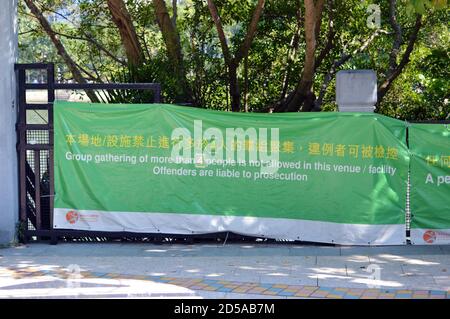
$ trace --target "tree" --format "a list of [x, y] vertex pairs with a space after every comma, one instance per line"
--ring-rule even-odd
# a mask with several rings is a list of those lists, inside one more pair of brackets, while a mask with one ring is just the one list
[[107, 0], [108, 7], [111, 14], [112, 20], [117, 27], [119, 31], [120, 35], [126, 54], [128, 61], [132, 66], [137, 67], [141, 66], [144, 61], [144, 54], [133, 24], [132, 19], [129, 13], [123, 0]]
[[223, 28], [219, 13], [213, 1], [214, 0], [208, 0], [208, 7], [217, 30], [218, 35], [220, 42], [225, 63], [228, 69], [229, 87], [231, 98], [231, 110], [237, 112], [241, 110], [241, 96], [239, 88], [237, 69], [243, 58], [247, 57], [249, 50], [257, 29], [258, 22], [261, 16], [265, 4], [265, 0], [259, 0], [254, 11], [252, 18], [245, 37], [238, 50], [234, 55], [231, 54]]
[[[289, 0], [281, 1], [245, 0], [233, 1], [219, 0], [151, 1], [129, 0], [39, 0], [34, 2], [65, 49], [66, 59], [57, 60], [67, 77], [75, 78], [70, 70], [74, 65], [85, 80], [111, 82], [160, 82], [163, 87], [163, 98], [170, 103], [186, 102], [199, 107], [237, 111], [263, 112], [332, 111], [336, 109], [334, 88], [336, 73], [342, 69], [373, 69], [378, 73], [379, 85], [377, 112], [403, 118], [417, 116], [418, 108], [411, 107], [416, 102], [429, 117], [445, 117], [445, 91], [439, 90], [437, 83], [445, 84], [443, 80], [423, 71], [424, 65], [419, 62], [429, 56], [430, 63], [438, 64], [445, 59], [445, 55], [431, 52], [448, 52], [448, 42], [444, 35], [438, 47], [428, 39], [447, 34], [445, 10], [436, 10], [446, 6], [446, 1], [438, 0], [372, 0]], [[21, 47], [26, 48], [26, 42], [44, 43], [43, 34], [52, 39], [40, 24], [21, 23]], [[374, 28], [367, 23], [369, 4], [378, 6], [382, 23]], [[111, 101], [136, 101], [137, 93], [122, 95], [110, 96]], [[404, 106], [404, 112], [395, 107], [395, 96], [401, 97], [397, 104]], [[439, 104], [436, 112], [434, 104], [426, 101], [425, 95]], [[26, 56], [31, 57], [36, 54], [28, 50]], [[55, 52], [61, 58], [60, 51], [55, 47]]]
[[415, 24], [407, 42], [407, 46], [399, 64], [397, 61], [401, 46], [403, 42], [402, 29], [401, 25], [397, 21], [397, 0], [389, 0], [389, 20], [395, 35], [393, 41], [392, 50], [389, 59], [389, 67], [386, 75], [378, 89], [377, 96], [378, 96], [377, 105], [381, 103], [384, 97], [395, 80], [401, 73], [410, 60], [410, 56], [413, 50], [418, 37], [418, 34], [422, 26], [422, 15], [418, 14], [416, 15]]
[[[54, 31], [51, 27], [49, 23], [42, 13], [40, 9], [34, 4], [32, 0], [24, 0], [31, 12], [36, 18], [53, 43], [58, 53], [62, 58], [67, 65], [73, 76], [76, 81], [81, 84], [85, 84], [87, 83], [86, 79], [82, 76], [81, 72], [76, 64], [67, 52], [64, 46]], [[86, 93], [92, 102], [98, 102], [98, 98], [93, 91], [86, 90]]]
[[301, 77], [295, 90], [283, 101], [274, 109], [278, 112], [283, 111], [291, 112], [300, 110], [302, 104], [304, 104], [302, 111], [311, 111], [314, 105], [315, 97], [311, 90], [315, 71], [316, 51], [316, 45], [317, 39], [320, 33], [320, 27], [322, 20], [322, 16], [325, 0], [305, 0], [305, 39], [306, 45], [304, 65]]
[[164, 0], [153, 0], [153, 4], [157, 22], [162, 34], [167, 52], [167, 55], [178, 83], [181, 86], [186, 103], [187, 102], [192, 100], [192, 93], [186, 78], [186, 73], [184, 65], [182, 49], [179, 34], [177, 30], [176, 23], [177, 1], [173, 1], [174, 14], [171, 19]]

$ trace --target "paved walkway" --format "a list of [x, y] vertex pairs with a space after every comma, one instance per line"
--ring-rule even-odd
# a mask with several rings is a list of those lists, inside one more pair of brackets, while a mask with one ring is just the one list
[[450, 246], [341, 247], [249, 244], [207, 245], [155, 245], [143, 243], [61, 243], [56, 246], [45, 244], [33, 244], [0, 250], [0, 298], [18, 297], [53, 298], [93, 297], [174, 298], [390, 298], [450, 298]]

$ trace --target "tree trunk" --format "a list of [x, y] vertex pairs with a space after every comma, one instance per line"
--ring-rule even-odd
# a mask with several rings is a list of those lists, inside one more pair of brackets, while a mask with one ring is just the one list
[[[320, 30], [320, 23], [322, 15], [321, 11], [323, 10], [324, 0], [319, 0], [316, 5], [313, 0], [305, 0], [305, 31], [306, 49], [304, 66], [301, 78], [293, 94], [288, 97], [287, 105], [284, 106], [284, 111], [292, 112], [297, 111], [301, 108], [302, 104], [304, 104], [302, 111], [309, 111], [313, 109], [314, 103], [310, 101], [315, 97], [311, 91], [315, 69], [316, 37]], [[279, 109], [275, 111], [281, 111]]]
[[[326, 38], [326, 43], [316, 58], [315, 63], [315, 70], [317, 71], [318, 67], [322, 64], [323, 60], [327, 57], [330, 52], [334, 47], [335, 43], [334, 42], [336, 34], [336, 30], [334, 28], [334, 16], [333, 12], [334, 0], [328, 2], [327, 10], [328, 14], [328, 32]], [[321, 30], [319, 29], [321, 28], [316, 26], [316, 30]], [[316, 36], [318, 37], [318, 32], [316, 32]]]
[[231, 100], [231, 108], [232, 112], [239, 112], [240, 110], [240, 94], [238, 81], [237, 74], [237, 66], [233, 63], [229, 66], [228, 70], [229, 74], [229, 84]]
[[[181, 45], [179, 35], [174, 22], [170, 17], [164, 0], [153, 0], [153, 4], [155, 11], [157, 22], [162, 34], [166, 47], [169, 60], [177, 78], [179, 84], [183, 90], [184, 98], [190, 101], [192, 97], [191, 91], [186, 78]], [[176, 1], [173, 1], [174, 5], [176, 5]], [[176, 12], [175, 8], [173, 12]]]
[[286, 68], [283, 79], [283, 87], [280, 100], [285, 100], [287, 93], [291, 76], [291, 68], [292, 68], [291, 64], [297, 52], [299, 46], [299, 42], [301, 33], [301, 26], [303, 23], [302, 14], [302, 10], [301, 5], [299, 0], [297, 12], [296, 13], [297, 22], [295, 31], [291, 39], [289, 47], [287, 51], [286, 61], [285, 64]]
[[249, 90], [248, 71], [248, 57], [247, 55], [244, 59], [244, 110], [245, 112], [249, 112], [248, 106]]
[[[50, 24], [44, 16], [41, 10], [36, 6], [32, 0], [24, 0], [27, 6], [39, 22], [42, 27], [51, 40], [55, 47], [58, 53], [64, 61], [67, 66], [72, 74], [73, 77], [76, 82], [82, 84], [86, 84], [87, 82], [85, 78], [82, 75], [76, 64], [70, 56], [66, 50], [64, 46], [53, 30]], [[86, 94], [92, 102], [99, 102], [99, 101], [94, 91], [89, 90], [85, 90]]]
[[402, 30], [400, 26], [397, 21], [397, 13], [396, 8], [397, 4], [397, 0], [389, 0], [389, 19], [391, 26], [394, 31], [394, 37], [393, 46], [390, 54], [389, 63], [389, 71], [387, 72], [392, 72], [397, 66], [397, 57], [399, 53], [402, 42]]
[[221, 19], [219, 15], [216, 7], [213, 1], [211, 0], [207, 0], [209, 10], [212, 17], [217, 30], [219, 39], [221, 46], [222, 52], [224, 56], [225, 64], [229, 67], [232, 58], [230, 53], [229, 50], [226, 38], [221, 21]]
[[247, 30], [245, 38], [235, 56], [236, 64], [239, 64], [243, 58], [247, 56], [252, 42], [256, 33], [258, 24], [264, 8], [265, 0], [259, 0], [254, 10], [250, 24]]
[[217, 8], [212, 0], [207, 0], [209, 11], [216, 27], [224, 58], [225, 63], [228, 68], [228, 72], [229, 86], [231, 98], [231, 108], [233, 112], [239, 112], [241, 108], [240, 101], [240, 94], [237, 73], [237, 69], [242, 59], [247, 57], [252, 42], [256, 33], [258, 23], [263, 11], [265, 0], [259, 0], [253, 13], [252, 18], [245, 37], [234, 57], [231, 54], [228, 46], [220, 17]]
[[128, 61], [131, 65], [136, 66], [140, 66], [144, 61], [144, 54], [137, 35], [130, 15], [123, 0], [106, 0], [114, 23], [118, 28]]
[[173, 11], [172, 18], [172, 23], [175, 29], [177, 28], [177, 21], [178, 15], [177, 4], [177, 0], [172, 0], [172, 13]]

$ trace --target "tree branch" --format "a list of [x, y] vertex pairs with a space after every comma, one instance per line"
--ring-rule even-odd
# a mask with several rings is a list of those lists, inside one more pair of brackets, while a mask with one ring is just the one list
[[225, 34], [223, 28], [220, 16], [219, 15], [216, 7], [213, 1], [211, 0], [207, 0], [209, 10], [212, 17], [217, 30], [219, 39], [226, 64], [229, 65], [231, 64], [231, 57], [230, 53]]
[[133, 65], [137, 66], [141, 65], [144, 61], [144, 55], [137, 34], [130, 15], [123, 0], [107, 0], [108, 7], [109, 9], [114, 23], [117, 27], [119, 31], [122, 41], [127, 57], [129, 63]]
[[[76, 82], [83, 84], [87, 83], [86, 79], [82, 75], [79, 69], [74, 61], [70, 56], [62, 43], [39, 8], [34, 4], [32, 0], [24, 0], [27, 6], [35, 17], [39, 22], [44, 30], [50, 38], [56, 49], [58, 53], [64, 61], [68, 67], [72, 75]], [[88, 96], [92, 102], [99, 102], [95, 92], [89, 90], [85, 90]]]
[[286, 68], [283, 80], [283, 87], [281, 95], [281, 100], [283, 100], [286, 96], [289, 84], [291, 72], [291, 62], [295, 55], [298, 48], [302, 19], [302, 15], [301, 4], [298, 0], [298, 7], [296, 13], [297, 23], [292, 37], [290, 42], [290, 46], [288, 50], [285, 64]]
[[177, 0], [172, 0], [172, 13], [173, 11], [172, 18], [172, 23], [175, 29], [177, 28], [177, 21], [178, 15], [177, 4]]
[[275, 107], [275, 112], [282, 112], [286, 111], [291, 112], [297, 111], [301, 108], [304, 111], [309, 111], [312, 109], [315, 98], [311, 90], [313, 79], [315, 72], [315, 63], [316, 39], [317, 29], [320, 28], [320, 20], [322, 16], [323, 7], [325, 0], [318, 0], [316, 4], [313, 0], [305, 0], [305, 32], [306, 48], [304, 65], [301, 77], [294, 92], [290, 93], [287, 98]]
[[243, 57], [246, 57], [247, 55], [256, 32], [258, 23], [264, 8], [265, 0], [259, 0], [253, 13], [252, 19], [249, 26], [244, 40], [236, 54], [234, 59], [236, 64], [239, 64]]
[[237, 70], [242, 58], [247, 57], [250, 47], [256, 32], [258, 23], [264, 7], [265, 0], [259, 0], [253, 13], [252, 18], [245, 37], [234, 57], [231, 56], [221, 20], [217, 8], [212, 0], [207, 0], [209, 10], [217, 30], [226, 66], [228, 70], [229, 86], [230, 94], [232, 103], [231, 104], [232, 111], [235, 112], [240, 111], [240, 96], [238, 78]]
[[315, 36], [316, 40], [319, 38], [320, 34], [322, 18], [323, 14], [323, 10], [325, 2], [325, 0], [318, 0], [316, 4], [315, 5], [315, 16], [316, 14], [315, 21]]
[[153, 5], [155, 9], [156, 19], [162, 34], [166, 47], [169, 60], [173, 68], [179, 84], [183, 90], [184, 98], [183, 99], [187, 100], [182, 102], [189, 102], [192, 98], [192, 92], [186, 78], [181, 45], [179, 35], [174, 23], [170, 18], [167, 7], [164, 0], [153, 0]]
[[327, 89], [331, 81], [339, 68], [353, 57], [358, 54], [364, 51], [373, 41], [378, 35], [382, 33], [387, 34], [387, 32], [383, 30], [376, 30], [370, 37], [363, 42], [361, 46], [350, 53], [346, 54], [342, 54], [340, 59], [333, 62], [333, 64], [331, 68], [326, 75], [323, 82], [321, 86], [319, 95], [315, 103], [316, 108], [320, 108], [323, 102], [324, 97]]
[[378, 93], [377, 106], [379, 105], [395, 80], [401, 73], [405, 67], [409, 63], [409, 59], [412, 52], [415, 44], [418, 37], [418, 33], [423, 25], [422, 22], [422, 16], [417, 14], [415, 23], [414, 28], [409, 38], [407, 46], [400, 62], [395, 68], [390, 71], [378, 89]]
[[96, 40], [94, 38], [83, 32], [84, 33], [86, 37], [75, 36], [67, 34], [62, 33], [57, 31], [53, 31], [58, 35], [67, 38], [77, 40], [85, 41], [90, 43], [97, 47], [99, 50], [103, 52], [113, 60], [123, 66], [126, 66], [127, 64], [125, 61], [121, 60], [114, 55]]
[[95, 76], [88, 71], [82, 67], [81, 67], [79, 63], [75, 63], [76, 65], [79, 69], [82, 72], [86, 75], [88, 79], [97, 82], [102, 83], [101, 76], [100, 78], [99, 74], [95, 74], [97, 75]]
[[397, 66], [397, 57], [399, 53], [402, 42], [402, 31], [400, 26], [397, 21], [397, 14], [396, 12], [397, 0], [389, 0], [389, 18], [390, 24], [394, 32], [394, 38], [392, 50], [390, 54], [389, 65], [389, 69], [390, 71], [394, 70]]
[[332, 0], [327, 3], [329, 3], [328, 10], [328, 17], [329, 19], [328, 26], [327, 41], [325, 45], [316, 58], [315, 65], [315, 69], [316, 71], [325, 58], [333, 48], [334, 46], [334, 39], [336, 34], [336, 30], [334, 29], [333, 14], [333, 7], [334, 1]]

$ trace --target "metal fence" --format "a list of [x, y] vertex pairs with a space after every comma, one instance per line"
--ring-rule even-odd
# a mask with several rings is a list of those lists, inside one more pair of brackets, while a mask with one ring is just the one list
[[[39, 63], [37, 64], [15, 64], [17, 84], [18, 114], [17, 128], [18, 140], [17, 146], [19, 165], [19, 208], [20, 214], [19, 235], [24, 242], [32, 238], [39, 239], [50, 239], [51, 243], [56, 243], [59, 238], [65, 238], [83, 240], [104, 240], [108, 238], [120, 238], [129, 240], [142, 239], [147, 239], [159, 241], [163, 238], [173, 241], [191, 242], [195, 239], [206, 240], [226, 240], [252, 241], [259, 240], [254, 238], [225, 232], [212, 234], [189, 236], [119, 232], [82, 231], [53, 229], [54, 164], [53, 157], [53, 105], [57, 90], [83, 90], [104, 91], [112, 93], [122, 90], [148, 90], [153, 92], [153, 100], [148, 103], [159, 103], [161, 99], [161, 86], [157, 83], [98, 84], [56, 83], [55, 78], [54, 63]], [[31, 103], [27, 101], [27, 92], [34, 90], [46, 91], [46, 102]], [[408, 183], [406, 203], [406, 236], [409, 237], [411, 217], [410, 206], [410, 185], [408, 176]], [[28, 76], [27, 72], [40, 72], [45, 74], [38, 79], [46, 79], [46, 83], [27, 83], [27, 79], [37, 78]], [[417, 122], [415, 123], [450, 124], [450, 120], [440, 121]], [[267, 241], [273, 240], [263, 239]]]
[[[408, 241], [410, 240], [411, 224], [411, 220], [413, 216], [413, 215], [410, 208], [410, 196], [411, 188], [410, 179], [411, 173], [410, 171], [408, 172], [407, 187], [406, 200], [405, 215], [406, 237]], [[427, 121], [412, 121], [409, 123], [424, 124], [450, 124], [450, 120], [431, 120]], [[409, 130], [407, 130], [407, 136], [406, 141], [409, 148]]]
[[[148, 103], [157, 103], [161, 101], [161, 84], [153, 83], [99, 84], [55, 83], [54, 63], [39, 63], [37, 64], [15, 64], [17, 84], [18, 120], [16, 128], [18, 136], [18, 142], [17, 146], [19, 165], [19, 208], [20, 220], [18, 232], [21, 239], [25, 241], [31, 238], [49, 238], [54, 244], [60, 236], [72, 236], [76, 237], [93, 235], [83, 232], [54, 230], [52, 227], [53, 223], [54, 169], [53, 160], [53, 104], [57, 90], [88, 90], [102, 91], [107, 93], [114, 93], [118, 90], [148, 90], [153, 92], [153, 100]], [[27, 93], [34, 90], [44, 90], [46, 94], [45, 102], [32, 103], [27, 100]], [[46, 83], [28, 83], [26, 79], [35, 78], [29, 76], [28, 72], [41, 73], [40, 80], [44, 79]], [[102, 236], [109, 235], [98, 233], [93, 236]]]

